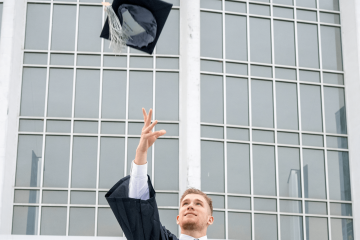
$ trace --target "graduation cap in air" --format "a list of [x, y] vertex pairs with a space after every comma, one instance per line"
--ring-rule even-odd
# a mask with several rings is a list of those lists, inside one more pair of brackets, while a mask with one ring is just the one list
[[150, 54], [152, 54], [159, 37], [172, 7], [172, 4], [159, 0], [114, 0], [112, 4], [113, 5], [105, 6], [105, 11], [107, 12], [108, 16], [101, 33], [100, 37], [110, 40], [110, 46], [114, 52], [121, 52], [122, 48], [127, 45], [128, 46]]

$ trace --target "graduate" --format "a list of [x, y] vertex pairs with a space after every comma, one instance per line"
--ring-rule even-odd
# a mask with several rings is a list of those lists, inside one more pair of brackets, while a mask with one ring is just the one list
[[[162, 225], [159, 216], [157, 205], [155, 197], [156, 193], [152, 185], [150, 178], [147, 174], [147, 162], [146, 160], [148, 148], [155, 142], [157, 138], [165, 134], [165, 130], [152, 132], [153, 127], [157, 124], [157, 119], [151, 124], [152, 109], [150, 109], [148, 115], [143, 107], [144, 125], [142, 129], [141, 136], [134, 161], [132, 163], [130, 175], [125, 177], [120, 180], [109, 190], [105, 196], [115, 216], [128, 240], [178, 240], [177, 236], [173, 234]], [[206, 232], [208, 227], [214, 222], [212, 201], [206, 194], [199, 190], [190, 188], [186, 190], [183, 194], [180, 200], [179, 214], [175, 220], [181, 229], [180, 240], [207, 240]]]

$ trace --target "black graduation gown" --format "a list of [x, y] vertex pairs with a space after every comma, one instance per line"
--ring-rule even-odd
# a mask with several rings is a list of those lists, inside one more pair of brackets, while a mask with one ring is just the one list
[[105, 196], [115, 216], [128, 240], [178, 240], [178, 238], [163, 226], [160, 221], [157, 205], [155, 197], [156, 193], [152, 185], [149, 175], [148, 178], [149, 194], [150, 198], [147, 200], [136, 199], [128, 197], [129, 190], [130, 174], [120, 180], [107, 192]]

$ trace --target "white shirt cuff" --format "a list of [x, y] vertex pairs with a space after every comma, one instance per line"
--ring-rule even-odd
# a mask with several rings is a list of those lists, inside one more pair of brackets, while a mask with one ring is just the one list
[[131, 164], [131, 174], [130, 172], [131, 177], [140, 178], [147, 177], [147, 165], [148, 165], [147, 163], [142, 165], [139, 165], [135, 164], [134, 159]]

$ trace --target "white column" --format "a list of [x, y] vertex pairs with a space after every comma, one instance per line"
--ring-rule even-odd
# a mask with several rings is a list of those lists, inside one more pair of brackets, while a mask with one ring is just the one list
[[180, 90], [180, 152], [179, 156], [180, 166], [180, 175], [179, 179], [180, 185], [180, 196], [188, 187], [194, 187], [199, 189], [201, 187], [200, 154], [200, 0], [184, 0], [180, 2]]
[[351, 189], [353, 204], [353, 215], [354, 219], [353, 223], [354, 237], [355, 240], [360, 240], [360, 189], [359, 185], [360, 181], [360, 105], [360, 50], [359, 46], [360, 42], [360, 2], [355, 0], [341, 0], [340, 3], [341, 15], [342, 37], [343, 58], [344, 62], [346, 101], [347, 119], [349, 151], [350, 171]]
[[22, 52], [24, 36], [25, 11], [26, 7], [25, 0], [5, 0], [3, 4], [3, 8], [0, 45], [0, 234], [11, 234], [12, 214], [13, 190], [15, 175], [17, 139], [17, 133], [20, 97], [21, 76], [22, 68]]

